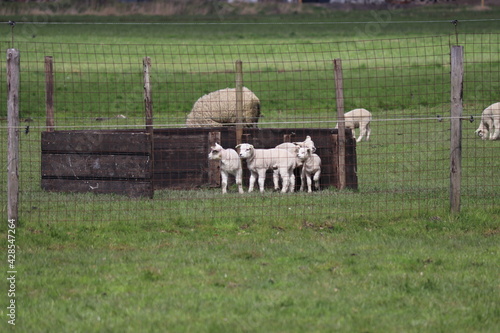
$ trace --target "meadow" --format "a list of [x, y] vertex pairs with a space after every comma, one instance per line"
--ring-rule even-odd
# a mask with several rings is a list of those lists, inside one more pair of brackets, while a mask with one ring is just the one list
[[[341, 12], [316, 9], [307, 14], [192, 17], [132, 16], [35, 16], [41, 23], [15, 26], [14, 45], [21, 50], [22, 68], [21, 115], [23, 130], [29, 125], [29, 131], [21, 133], [20, 218], [16, 233], [16, 291], [14, 299], [5, 288], [0, 299], [0, 327], [25, 332], [375, 332], [496, 332], [500, 322], [500, 298], [498, 293], [500, 212], [498, 200], [500, 142], [484, 142], [473, 135], [482, 109], [498, 99], [500, 69], [498, 8], [484, 11], [445, 6], [410, 10], [360, 11]], [[233, 184], [226, 196], [217, 188], [156, 191], [153, 199], [106, 195], [43, 192], [40, 187], [40, 134], [45, 128], [43, 56], [55, 56], [56, 122], [58, 129], [135, 128], [143, 125], [142, 57], [151, 56], [156, 127], [182, 127], [185, 116], [199, 95], [234, 83], [234, 60], [244, 61], [244, 80], [261, 98], [264, 116], [259, 127], [284, 127], [329, 128], [335, 126], [335, 90], [331, 61], [334, 57], [343, 59], [347, 110], [363, 104], [374, 113], [372, 141], [357, 144], [358, 190], [327, 188], [311, 194], [237, 193]], [[449, 211], [449, 47], [457, 43], [465, 47], [464, 114], [476, 117], [474, 124], [464, 121], [462, 209], [458, 215]], [[0, 29], [0, 45], [3, 52], [12, 45], [11, 29], [7, 24]], [[16, 328], [8, 323], [8, 301], [16, 300]], [[7, 224], [1, 224], [2, 248], [7, 251]], [[26, 21], [26, 15], [0, 17], [0, 21]], [[0, 157], [6, 161], [6, 140], [1, 140]], [[6, 120], [0, 119], [1, 137], [6, 138]], [[5, 105], [5, 85], [0, 86], [0, 102]], [[0, 196], [6, 222], [6, 192]], [[109, 24], [122, 22], [162, 24], [127, 25]], [[7, 172], [1, 172], [0, 182], [5, 188]], [[126, 114], [127, 119], [113, 119], [116, 114]], [[459, 19], [458, 31], [449, 21]], [[97, 117], [112, 118], [99, 123]]]

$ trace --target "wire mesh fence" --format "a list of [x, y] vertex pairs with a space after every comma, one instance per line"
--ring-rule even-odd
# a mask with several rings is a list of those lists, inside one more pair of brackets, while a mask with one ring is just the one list
[[[167, 220], [181, 225], [197, 221], [215, 222], [265, 220], [328, 221], [363, 216], [438, 214], [449, 210], [450, 156], [450, 47], [456, 43], [456, 35], [426, 37], [286, 44], [201, 44], [197, 45], [147, 44], [97, 44], [17, 42], [16, 47], [21, 53], [20, 98], [19, 220], [33, 225], [51, 222], [87, 222], [135, 220]], [[236, 63], [242, 61], [243, 84], [259, 98], [261, 115], [256, 128], [243, 128], [241, 141], [253, 143], [256, 148], [271, 148], [285, 141], [300, 142], [310, 135], [323, 162], [320, 191], [281, 194], [272, 190], [272, 170], [268, 170], [265, 192], [239, 193], [231, 176], [228, 194], [221, 194], [219, 168], [207, 159], [211, 143], [218, 141], [225, 148], [234, 148], [238, 142], [234, 126], [199, 128], [186, 126], [186, 118], [198, 99], [208, 93], [236, 86]], [[482, 110], [499, 99], [499, 34], [460, 35], [459, 44], [464, 46], [464, 114], [475, 122], [463, 121], [462, 206], [468, 209], [498, 206], [500, 141], [480, 140], [474, 132], [479, 124]], [[360, 108], [368, 109], [373, 115], [370, 140], [357, 142], [347, 131], [346, 189], [339, 189], [337, 111], [333, 59], [342, 59], [344, 111]], [[152, 60], [149, 73], [153, 114], [153, 132], [146, 131], [144, 57]], [[47, 77], [53, 78], [53, 128], [47, 127]], [[7, 121], [2, 114], [2, 160], [7, 161]], [[0, 104], [6, 105], [7, 86], [0, 86]], [[244, 162], [243, 185], [248, 190], [250, 174]], [[0, 41], [3, 54], [10, 47], [11, 41]], [[302, 182], [299, 171], [295, 171], [297, 191]], [[51, 57], [53, 72], [47, 73], [47, 57]], [[6, 187], [7, 176], [5, 171], [0, 174], [2, 186]], [[3, 65], [0, 74], [5, 83], [7, 74]], [[6, 207], [7, 198], [4, 192], [1, 206]]]

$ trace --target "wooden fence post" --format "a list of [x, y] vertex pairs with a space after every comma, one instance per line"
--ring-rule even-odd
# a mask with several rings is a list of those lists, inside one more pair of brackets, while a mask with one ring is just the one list
[[236, 92], [236, 145], [240, 144], [242, 143], [243, 125], [242, 123], [243, 119], [243, 80], [242, 61], [237, 59], [236, 64], [236, 88], [235, 86]]
[[451, 132], [450, 155], [450, 204], [452, 213], [456, 213], [460, 212], [461, 171], [461, 164], [462, 148], [461, 144], [462, 136], [462, 128], [461, 124], [463, 107], [462, 103], [463, 91], [463, 46], [452, 46], [451, 51]]
[[143, 60], [144, 87], [144, 97], [146, 121], [146, 129], [148, 133], [152, 134], [153, 130], [153, 108], [151, 90], [150, 77], [151, 61], [150, 57], [144, 57]]
[[153, 104], [152, 99], [150, 79], [151, 61], [151, 57], [143, 57], [143, 69], [144, 91], [145, 115], [146, 131], [149, 135], [150, 145], [150, 177], [151, 187], [149, 197], [153, 199], [154, 193], [154, 185], [153, 181], [154, 177], [154, 144], [153, 111]]
[[[221, 186], [220, 165], [220, 161], [216, 160], [208, 160], [208, 181], [210, 186], [219, 187]], [[208, 132], [208, 142], [210, 147], [217, 143], [221, 144], [221, 132], [217, 131], [218, 132]]]
[[8, 144], [7, 169], [8, 173], [7, 186], [7, 213], [9, 222], [17, 226], [18, 216], [19, 181], [18, 169], [19, 159], [19, 96], [20, 74], [20, 55], [18, 49], [7, 49], [7, 104], [8, 126]]
[[50, 132], [54, 131], [54, 125], [55, 127], [54, 118], [54, 111], [53, 100], [54, 88], [53, 65], [53, 56], [45, 56], [45, 83], [46, 105], [46, 130]]
[[338, 153], [339, 157], [338, 159], [339, 163], [338, 167], [339, 177], [339, 189], [344, 189], [346, 186], [346, 179], [345, 156], [346, 155], [345, 148], [346, 143], [345, 134], [344, 107], [343, 87], [343, 83], [342, 64], [341, 59], [335, 59], [334, 62], [335, 82], [336, 92], [337, 117], [338, 121]]

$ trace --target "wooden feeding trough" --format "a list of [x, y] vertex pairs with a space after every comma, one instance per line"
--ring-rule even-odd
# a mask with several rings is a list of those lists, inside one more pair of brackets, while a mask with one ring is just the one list
[[[211, 128], [159, 129], [153, 131], [153, 137], [145, 131], [108, 130], [90, 131], [55, 131], [42, 133], [42, 188], [49, 191], [70, 192], [116, 193], [132, 196], [153, 196], [154, 190], [169, 189], [194, 189], [220, 186], [220, 173], [218, 162], [208, 161], [209, 145], [217, 141], [224, 147], [234, 147], [236, 140], [236, 129], [232, 127]], [[322, 173], [320, 181], [322, 188], [331, 187], [340, 188], [338, 129], [255, 129], [243, 129], [242, 142], [252, 143], [256, 148], [272, 148], [283, 142], [303, 141], [306, 135], [311, 135], [317, 149], [316, 153], [322, 158]], [[357, 190], [356, 157], [356, 146], [351, 131], [346, 131], [346, 151], [344, 168], [346, 187]], [[272, 174], [269, 170], [265, 186], [272, 188]], [[249, 171], [244, 168], [244, 185], [248, 186]], [[300, 177], [297, 169], [296, 173], [297, 189], [300, 185]]]
[[[307, 135], [311, 136], [317, 149], [316, 153], [322, 158], [322, 172], [320, 182], [322, 188], [330, 187], [358, 189], [356, 169], [356, 143], [352, 136], [352, 132], [340, 126], [339, 130], [314, 128], [274, 129], [243, 128], [240, 126], [208, 128], [153, 129], [152, 104], [149, 78], [150, 58], [144, 58], [144, 96], [146, 115], [146, 125], [144, 130], [89, 130], [55, 131], [52, 100], [53, 87], [52, 72], [52, 57], [46, 57], [47, 131], [42, 132], [41, 145], [41, 185], [44, 190], [59, 192], [83, 192], [124, 194], [133, 197], [143, 196], [153, 197], [155, 190], [168, 189], [186, 189], [216, 187], [220, 187], [220, 170], [217, 162], [207, 160], [210, 145], [217, 142], [227, 149], [243, 142], [252, 144], [257, 148], [272, 148], [283, 142], [303, 141]], [[241, 74], [241, 63], [237, 63], [237, 73], [236, 92], [241, 94], [242, 85]], [[244, 185], [248, 186], [249, 172], [244, 168]], [[266, 182], [267, 187], [272, 186], [270, 170]], [[299, 170], [296, 170], [297, 187], [300, 186]], [[237, 95], [237, 101], [243, 99]]]

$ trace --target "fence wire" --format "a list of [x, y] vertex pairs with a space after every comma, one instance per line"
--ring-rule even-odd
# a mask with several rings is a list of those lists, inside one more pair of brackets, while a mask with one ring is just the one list
[[[455, 44], [456, 35], [353, 41], [280, 44], [163, 44], [99, 44], [16, 42], [21, 55], [20, 128], [20, 221], [32, 226], [63, 222], [118, 222], [126, 220], [165, 221], [188, 226], [194, 221], [249, 223], [253, 220], [329, 222], [363, 215], [378, 218], [388, 215], [438, 215], [449, 210], [450, 104], [450, 46]], [[210, 171], [208, 136], [214, 131], [225, 148], [235, 148], [234, 133], [227, 128], [197, 131], [186, 126], [186, 117], [200, 97], [216, 90], [235, 87], [236, 60], [243, 63], [243, 82], [260, 100], [262, 117], [257, 132], [244, 132], [243, 139], [252, 140], [256, 148], [271, 148], [278, 142], [303, 140], [310, 135], [324, 164], [320, 191], [281, 194], [273, 191], [269, 170], [264, 195], [258, 192], [239, 194], [232, 177], [227, 195], [221, 193], [218, 169]], [[465, 49], [464, 116], [472, 116], [473, 122], [463, 121], [463, 156], [462, 204], [467, 210], [498, 206], [500, 141], [481, 140], [475, 134], [483, 109], [499, 100], [499, 34], [462, 34], [459, 42]], [[349, 140], [348, 185], [346, 189], [338, 189], [332, 134], [338, 121], [333, 65], [333, 59], [342, 59], [345, 111], [363, 107], [372, 113], [370, 141]], [[144, 141], [130, 141], [123, 133], [145, 134], [143, 57], [150, 57], [154, 135], [143, 140], [153, 145], [152, 151], [143, 150]], [[45, 56], [53, 58], [55, 133], [63, 136], [47, 139]], [[4, 111], [0, 128], [4, 143], [1, 147], [2, 160], [7, 161], [7, 125]], [[6, 105], [6, 85], [0, 86], [0, 104]], [[0, 41], [0, 48], [5, 55], [11, 41]], [[244, 171], [243, 188], [248, 191], [249, 173]], [[0, 174], [2, 185], [6, 188], [7, 176], [5, 171]], [[6, 82], [6, 71], [3, 65], [0, 72], [2, 82]], [[135, 195], [137, 190], [147, 192], [152, 189], [152, 195]], [[4, 193], [2, 203], [4, 213], [7, 199]], [[296, 171], [298, 191], [301, 175]]]

